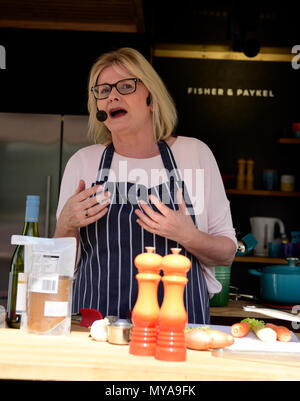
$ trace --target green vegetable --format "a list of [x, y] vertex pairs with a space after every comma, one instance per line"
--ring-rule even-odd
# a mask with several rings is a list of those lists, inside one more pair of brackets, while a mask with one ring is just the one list
[[259, 320], [252, 318], [246, 318], [241, 321], [242, 322], [248, 322], [250, 326], [250, 328], [252, 331], [254, 327], [258, 329], [261, 329], [265, 327], [265, 322], [261, 320]]
[[276, 332], [272, 329], [267, 327], [265, 327], [265, 322], [261, 320], [259, 320], [252, 318], [247, 318], [242, 320], [242, 322], [248, 322], [250, 326], [250, 328], [256, 335], [261, 341], [267, 342], [271, 342], [276, 341], [277, 337], [277, 336]]

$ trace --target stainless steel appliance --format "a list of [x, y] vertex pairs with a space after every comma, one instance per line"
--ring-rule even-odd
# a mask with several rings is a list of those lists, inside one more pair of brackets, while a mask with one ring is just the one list
[[84, 116], [13, 113], [0, 113], [0, 183], [1, 187], [0, 196], [0, 304], [6, 305], [5, 297], [7, 292], [9, 264], [14, 248], [10, 243], [12, 234], [21, 234], [24, 221], [26, 194], [40, 195], [40, 205], [39, 226], [40, 236], [51, 237], [54, 233], [56, 221], [56, 210], [59, 192], [60, 180], [69, 157], [80, 147], [87, 146], [90, 142], [87, 137], [87, 128], [88, 116]]

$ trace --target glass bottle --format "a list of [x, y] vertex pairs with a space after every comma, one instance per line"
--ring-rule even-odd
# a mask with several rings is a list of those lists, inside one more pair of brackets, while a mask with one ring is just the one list
[[[9, 276], [7, 311], [7, 323], [10, 328], [20, 328], [21, 312], [25, 310], [26, 300], [26, 287], [24, 271], [24, 245], [18, 245], [15, 250], [12, 258]], [[24, 224], [23, 235], [30, 236], [39, 237], [38, 223], [40, 196], [34, 195], [27, 195], [26, 202], [25, 222]]]

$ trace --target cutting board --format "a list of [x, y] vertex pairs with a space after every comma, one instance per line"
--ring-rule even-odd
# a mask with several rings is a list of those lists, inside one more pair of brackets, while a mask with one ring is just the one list
[[[291, 341], [286, 343], [277, 341], [270, 343], [264, 342], [258, 339], [254, 333], [251, 330], [245, 337], [241, 338], [235, 338], [234, 344], [226, 348], [226, 350], [239, 351], [244, 352], [248, 352], [252, 351], [255, 352], [290, 353], [299, 353], [300, 358], [300, 342], [296, 335], [292, 331], [292, 336]], [[216, 329], [230, 334], [231, 326], [213, 325], [209, 325], [210, 328]], [[201, 327], [201, 325], [197, 325], [189, 324], [188, 327]]]

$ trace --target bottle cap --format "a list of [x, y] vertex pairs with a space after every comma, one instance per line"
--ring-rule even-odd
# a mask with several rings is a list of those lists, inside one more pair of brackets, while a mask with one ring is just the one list
[[40, 196], [38, 195], [27, 195], [26, 200], [26, 206], [25, 221], [30, 222], [38, 222], [39, 212]]

